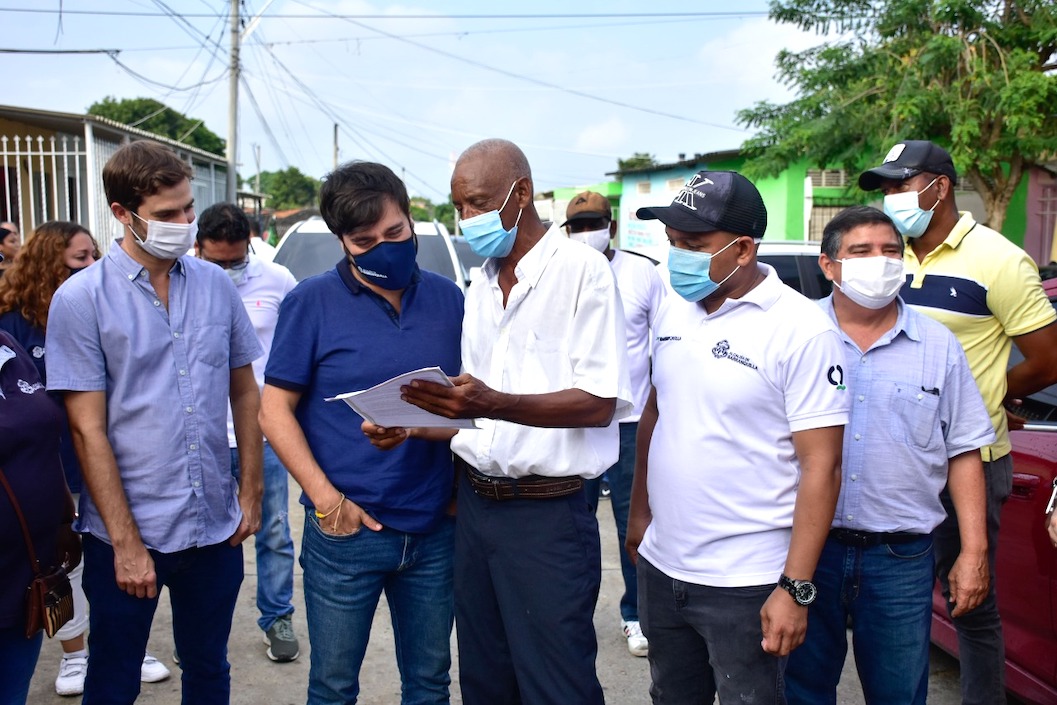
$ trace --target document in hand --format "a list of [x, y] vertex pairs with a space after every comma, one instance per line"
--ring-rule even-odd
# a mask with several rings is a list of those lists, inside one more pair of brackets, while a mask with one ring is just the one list
[[325, 401], [343, 401], [358, 414], [368, 421], [382, 427], [401, 427], [408, 428], [421, 427], [476, 428], [472, 419], [449, 419], [424, 410], [401, 399], [400, 387], [408, 385], [414, 380], [420, 380], [438, 383], [447, 386], [452, 386], [448, 376], [438, 367], [429, 367], [416, 370], [399, 375], [368, 389], [341, 394], [327, 399]]

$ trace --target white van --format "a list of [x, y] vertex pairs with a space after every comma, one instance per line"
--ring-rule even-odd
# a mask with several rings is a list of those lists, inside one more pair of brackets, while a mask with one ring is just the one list
[[[298, 281], [331, 269], [345, 256], [337, 236], [330, 231], [321, 217], [314, 216], [297, 223], [286, 232], [277, 246], [274, 262], [287, 267]], [[435, 220], [431, 222], [416, 222], [414, 227], [418, 242], [417, 262], [422, 269], [434, 272], [452, 280], [465, 292], [468, 280], [446, 227], [441, 223]]]

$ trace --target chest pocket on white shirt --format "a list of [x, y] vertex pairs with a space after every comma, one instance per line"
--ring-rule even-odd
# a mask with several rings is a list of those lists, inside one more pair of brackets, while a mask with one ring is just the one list
[[565, 340], [540, 338], [536, 333], [530, 331], [526, 341], [521, 374], [522, 388], [518, 393], [541, 393], [559, 391], [571, 387], [572, 383], [571, 362]]
[[939, 402], [938, 390], [934, 393], [906, 383], [892, 382], [890, 412], [888, 422], [890, 434], [893, 440], [900, 443], [908, 443], [917, 449], [927, 449], [931, 444], [933, 435], [936, 431]]

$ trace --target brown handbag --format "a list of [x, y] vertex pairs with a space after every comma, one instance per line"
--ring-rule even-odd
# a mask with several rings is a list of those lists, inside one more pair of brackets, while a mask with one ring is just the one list
[[31, 535], [17, 499], [2, 470], [0, 470], [0, 480], [9, 497], [20, 524], [34, 577], [27, 589], [26, 600], [26, 638], [32, 638], [42, 628], [50, 639], [59, 629], [73, 618], [74, 612], [72, 589], [67, 572], [67, 563], [54, 568], [47, 574], [42, 573], [32, 544]]

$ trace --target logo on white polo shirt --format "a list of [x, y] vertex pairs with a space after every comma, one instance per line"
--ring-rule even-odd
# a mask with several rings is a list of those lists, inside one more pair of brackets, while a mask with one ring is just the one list
[[830, 384], [836, 387], [836, 389], [842, 391], [846, 389], [846, 385], [843, 384], [843, 370], [840, 365], [830, 366], [827, 375], [827, 379]]
[[726, 340], [720, 340], [712, 349], [712, 354], [718, 359], [728, 359], [755, 370], [759, 368], [748, 358], [744, 356], [730, 351], [730, 343]]

